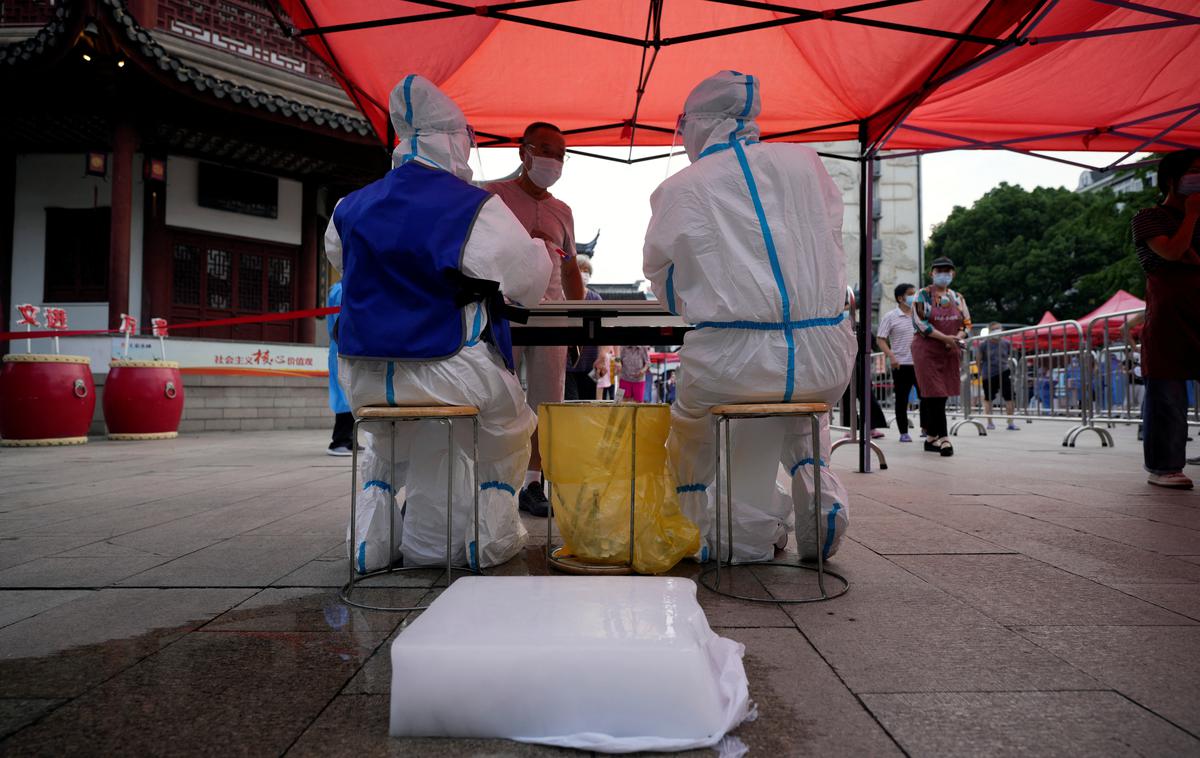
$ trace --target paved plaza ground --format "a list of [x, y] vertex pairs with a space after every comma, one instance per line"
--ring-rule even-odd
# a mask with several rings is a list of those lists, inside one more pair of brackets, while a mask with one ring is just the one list
[[[1146, 486], [1133, 429], [1117, 429], [1115, 450], [1086, 435], [1075, 450], [1060, 446], [1064, 425], [1039, 422], [1016, 431], [959, 437], [956, 457], [947, 460], [896, 441], [894, 429], [883, 442], [891, 468], [868, 475], [849, 473], [856, 451], [840, 449], [833, 459], [852, 493], [850, 537], [831, 564], [853, 583], [850, 593], [831, 602], [802, 606], [754, 605], [698, 591], [712, 627], [746, 645], [745, 665], [760, 718], [736, 730], [753, 755], [1200, 755], [1200, 492], [1167, 492]], [[503, 741], [397, 740], [388, 738], [389, 644], [406, 620], [400, 615], [351, 610], [337, 601], [336, 588], [345, 578], [344, 535], [350, 464], [324, 455], [326, 433], [306, 432], [210, 433], [150, 444], [95, 441], [79, 448], [0, 450], [0, 755], [135, 754], [538, 756], [567, 752]], [[429, 596], [438, 571], [371, 591], [382, 602], [413, 602]], [[752, 581], [777, 591], [810, 580], [794, 571], [756, 569]], [[546, 573], [536, 540], [501, 573]], [[674, 573], [694, 577], [690, 563]], [[529, 519], [534, 536], [545, 524]]]

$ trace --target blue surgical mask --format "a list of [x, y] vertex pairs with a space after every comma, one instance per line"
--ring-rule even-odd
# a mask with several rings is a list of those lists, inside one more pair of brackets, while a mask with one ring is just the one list
[[910, 306], [914, 304], [916, 298], [915, 294], [913, 295], [909, 295], [905, 296], [905, 303]]
[[1178, 186], [1178, 194], [1187, 195], [1200, 194], [1200, 174], [1185, 174], [1179, 181]]
[[948, 287], [953, 280], [953, 273], [947, 272], [933, 273], [932, 280], [934, 284], [939, 287]]

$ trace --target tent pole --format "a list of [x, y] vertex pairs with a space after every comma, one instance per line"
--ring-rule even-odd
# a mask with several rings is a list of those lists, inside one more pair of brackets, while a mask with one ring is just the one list
[[[858, 341], [858, 364], [856, 370], [861, 411], [859, 415], [859, 472], [871, 473], [871, 397], [872, 389], [870, 336], [872, 332], [872, 268], [871, 253], [872, 231], [872, 194], [871, 158], [868, 147], [867, 121], [860, 124], [859, 247], [859, 274], [858, 321], [860, 332], [856, 337]], [[849, 411], [852, 421], [858, 409], [852, 407]]]

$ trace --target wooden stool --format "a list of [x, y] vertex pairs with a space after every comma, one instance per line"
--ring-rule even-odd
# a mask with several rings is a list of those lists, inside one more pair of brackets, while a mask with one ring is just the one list
[[[731, 577], [733, 568], [733, 514], [730, 419], [756, 419], [776, 417], [809, 417], [814, 450], [814, 477], [813, 500], [815, 531], [819, 542], [821, 515], [820, 417], [829, 413], [830, 407], [824, 403], [754, 403], [750, 404], [726, 404], [713, 407], [710, 412], [716, 421], [716, 525], [715, 566], [702, 572], [700, 580], [707, 588], [721, 595], [754, 602], [787, 603], [803, 603], [824, 601], [844, 594], [849, 588], [848, 580], [838, 574], [824, 570], [823, 551], [818, 543], [816, 566], [772, 561], [759, 561], [737, 564], [737, 567], [765, 565], [795, 568], [816, 572], [820, 595], [800, 598], [782, 599], [744, 596], [720, 589], [722, 564], [721, 547], [722, 517], [722, 427], [724, 427], [724, 477], [725, 485], [724, 500], [725, 516], [728, 520], [728, 555], [725, 561]], [[831, 593], [825, 589], [825, 576], [833, 577], [841, 582], [841, 588]], [[798, 504], [794, 504], [796, 533], [801, 522], [801, 514]], [[715, 572], [715, 586], [708, 582], [706, 577]]]
[[[342, 600], [348, 604], [365, 609], [396, 612], [422, 610], [429, 606], [395, 607], [366, 605], [351, 598], [357, 583], [372, 577], [429, 568], [425, 566], [392, 567], [391, 554], [395, 544], [394, 524], [395, 520], [395, 448], [396, 422], [435, 420], [444, 425], [448, 434], [448, 448], [446, 560], [447, 587], [453, 579], [453, 493], [455, 445], [453, 430], [453, 420], [470, 418], [472, 424], [473, 442], [471, 461], [473, 473], [474, 523], [474, 544], [477, 551], [479, 543], [479, 487], [477, 461], [479, 432], [478, 409], [472, 406], [367, 406], [355, 409], [352, 436], [352, 473], [350, 538], [352, 542], [357, 539], [358, 431], [361, 424], [389, 423], [391, 436], [391, 462], [388, 478], [392, 496], [389, 501], [388, 518], [388, 567], [360, 574], [356, 571], [352, 548], [350, 559], [350, 579], [339, 593]], [[464, 573], [481, 573], [477, 566], [468, 566]]]

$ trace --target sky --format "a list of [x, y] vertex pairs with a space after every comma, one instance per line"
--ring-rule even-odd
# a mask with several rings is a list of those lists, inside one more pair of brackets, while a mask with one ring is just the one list
[[[550, 191], [573, 208], [577, 240], [590, 241], [598, 229], [601, 233], [595, 259], [593, 281], [600, 283], [626, 283], [645, 278], [641, 271], [642, 243], [650, 215], [649, 196], [663, 179], [689, 165], [685, 154], [670, 159], [630, 165], [581, 156], [572, 156], [565, 165], [562, 177]], [[1082, 168], [1005, 151], [956, 151], [922, 156], [922, 193], [924, 233], [927, 238], [932, 227], [946, 218], [956, 205], [967, 207], [1003, 181], [1030, 189], [1040, 186], [1076, 188]], [[476, 178], [499, 179], [515, 171], [520, 161], [514, 148], [480, 150], [473, 160]], [[1113, 153], [1046, 153], [1101, 167], [1121, 156]], [[625, 158], [631, 154], [628, 148], [587, 148], [591, 151]], [[633, 157], [666, 153], [667, 148], [636, 148]]]

